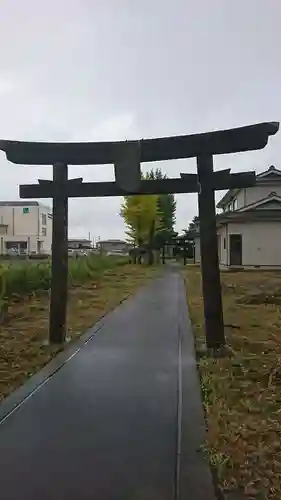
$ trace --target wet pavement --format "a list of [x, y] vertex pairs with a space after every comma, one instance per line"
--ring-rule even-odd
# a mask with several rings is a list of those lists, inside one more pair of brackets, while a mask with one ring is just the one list
[[0, 499], [8, 500], [214, 500], [214, 495], [210, 472], [202, 453], [205, 428], [191, 332], [185, 297], [184, 283], [177, 269], [167, 271], [163, 277], [154, 280], [108, 315], [80, 341], [80, 350], [72, 347], [0, 406], [0, 484]]

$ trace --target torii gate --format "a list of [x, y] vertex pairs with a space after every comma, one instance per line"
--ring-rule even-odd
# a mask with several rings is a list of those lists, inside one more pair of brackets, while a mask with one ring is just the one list
[[[224, 328], [216, 229], [216, 221], [214, 191], [251, 186], [255, 185], [255, 172], [247, 172], [236, 174], [230, 174], [230, 169], [213, 172], [213, 155], [226, 154], [261, 149], [266, 146], [269, 136], [276, 134], [279, 128], [279, 122], [270, 122], [232, 129], [198, 134], [132, 141], [88, 143], [55, 143], [11, 141], [5, 140], [0, 141], [0, 149], [5, 152], [8, 160], [17, 164], [42, 165], [53, 165], [53, 181], [39, 180], [37, 184], [19, 186], [20, 198], [53, 198], [52, 258], [52, 276], [49, 327], [49, 342], [62, 344], [66, 337], [66, 322], [68, 275], [68, 197], [98, 197], [143, 194], [198, 193], [200, 228], [201, 260], [206, 342], [207, 348], [218, 349], [225, 344]], [[180, 178], [153, 180], [141, 180], [140, 162], [152, 162], [191, 157], [197, 157], [197, 174], [181, 174]], [[114, 163], [115, 173], [115, 182], [96, 182], [84, 183], [82, 178], [68, 179], [68, 165], [101, 165]]]

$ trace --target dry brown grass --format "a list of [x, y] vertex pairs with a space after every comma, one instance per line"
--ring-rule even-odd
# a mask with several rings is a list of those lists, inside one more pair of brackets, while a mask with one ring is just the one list
[[[211, 463], [217, 470], [220, 486], [225, 491], [242, 491], [247, 498], [281, 500], [281, 310], [281, 272], [253, 272], [221, 273], [225, 324], [230, 326], [226, 328], [227, 339], [234, 353], [234, 357], [214, 360], [203, 356], [198, 362], [207, 420], [207, 450]], [[204, 343], [203, 330], [203, 313], [201, 293], [201, 278], [200, 269], [191, 267], [185, 271], [188, 293], [188, 301], [198, 349]]]
[[[7, 321], [0, 328], [0, 401], [32, 375], [41, 369], [62, 348], [58, 347], [44, 346], [43, 341], [48, 337], [48, 310], [49, 304], [48, 293], [35, 293], [32, 298], [23, 298], [10, 304]], [[78, 337], [102, 317], [107, 312], [113, 308], [148, 279], [155, 276], [159, 273], [160, 268], [149, 268], [141, 266], [124, 265], [105, 272], [100, 280], [96, 282], [89, 282], [81, 286], [72, 288], [69, 293], [68, 316], [68, 336], [74, 339]]]

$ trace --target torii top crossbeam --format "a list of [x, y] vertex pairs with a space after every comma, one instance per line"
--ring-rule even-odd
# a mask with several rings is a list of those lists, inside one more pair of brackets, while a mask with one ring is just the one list
[[150, 139], [145, 139], [138, 141], [67, 143], [28, 142], [4, 140], [0, 141], [0, 149], [5, 152], [9, 161], [20, 164], [39, 165], [52, 165], [60, 162], [70, 165], [91, 165], [115, 163], [118, 158], [124, 154], [124, 149], [131, 146], [137, 149], [140, 162], [148, 162], [231, 153], [262, 149], [267, 145], [269, 135], [275, 135], [279, 128], [279, 122], [267, 122], [248, 126], [206, 133]]

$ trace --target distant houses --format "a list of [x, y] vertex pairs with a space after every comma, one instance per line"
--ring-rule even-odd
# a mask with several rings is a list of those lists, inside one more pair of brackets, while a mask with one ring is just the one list
[[101, 240], [97, 241], [96, 246], [99, 251], [102, 252], [109, 254], [120, 254], [127, 255], [132, 246], [128, 243], [122, 240], [118, 239], [109, 239], [107, 240]]

